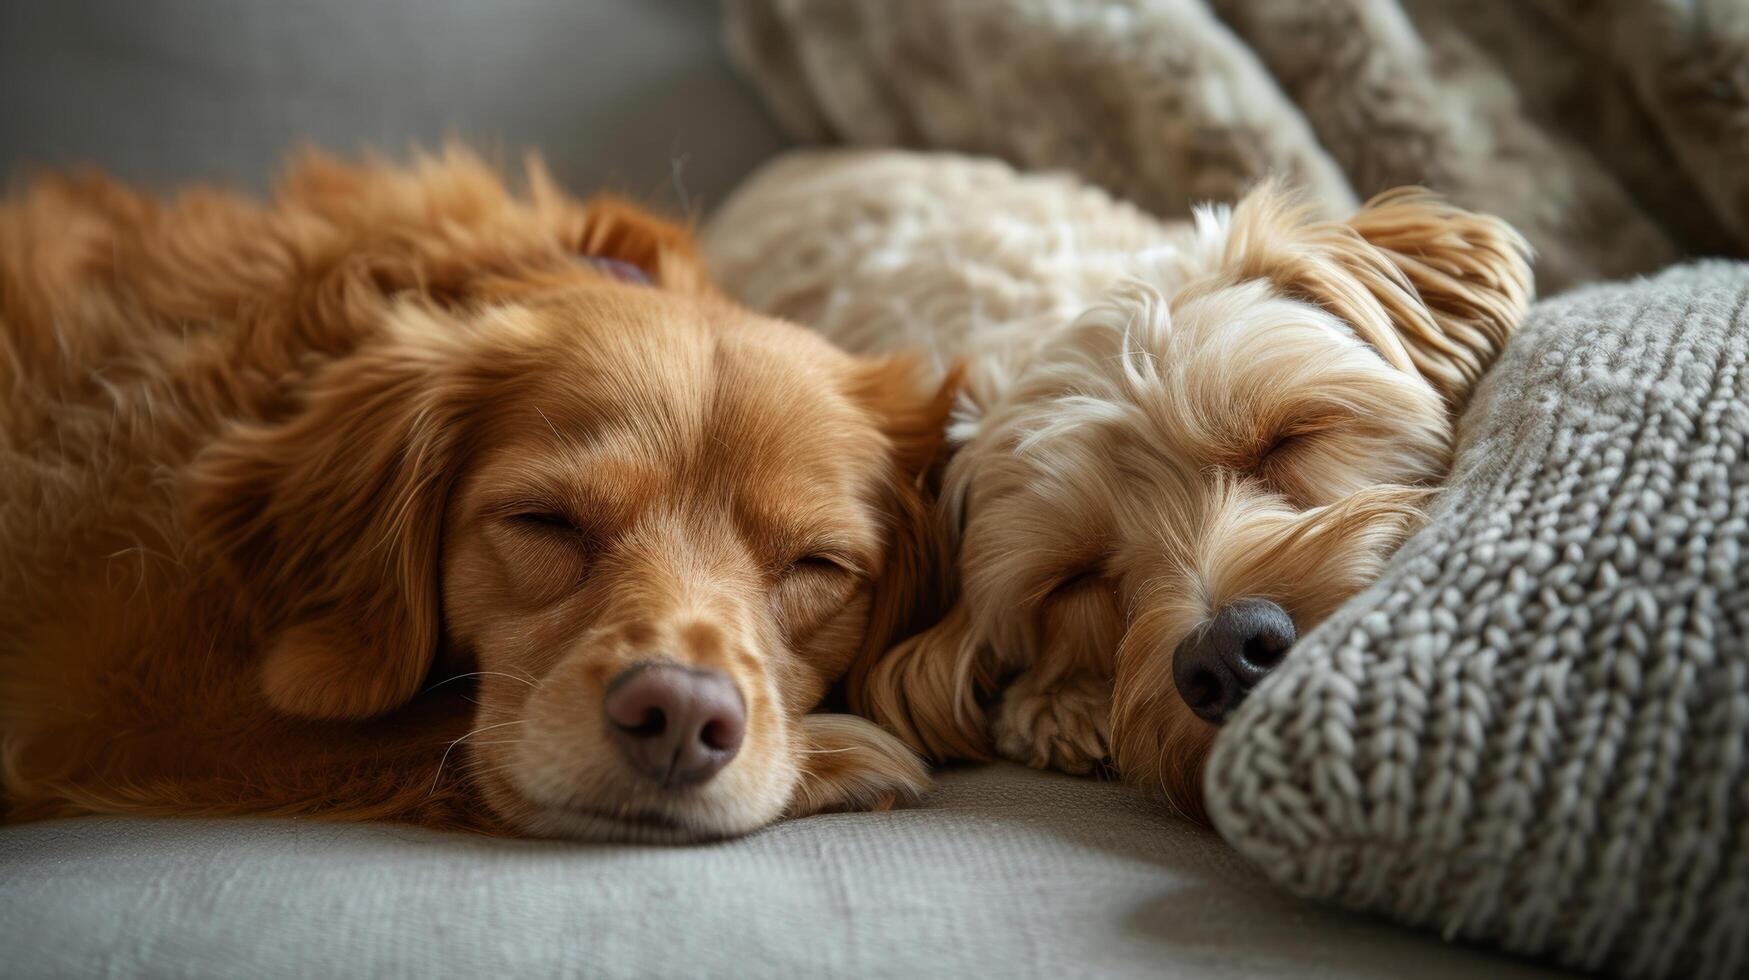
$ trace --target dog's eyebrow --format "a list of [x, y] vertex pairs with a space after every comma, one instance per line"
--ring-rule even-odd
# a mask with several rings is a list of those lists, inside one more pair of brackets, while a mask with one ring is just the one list
[[867, 565], [877, 545], [874, 527], [863, 513], [829, 497], [814, 505], [771, 506], [769, 501], [760, 503], [744, 502], [737, 509], [737, 517], [745, 533], [766, 544], [786, 560], [798, 552], [814, 549], [833, 551], [854, 564]]
[[663, 474], [636, 460], [615, 456], [573, 457], [559, 468], [529, 467], [504, 477], [500, 486], [493, 489], [490, 507], [498, 512], [536, 506], [548, 506], [579, 518], [600, 515], [622, 516], [640, 500], [647, 499], [647, 488], [664, 483]]

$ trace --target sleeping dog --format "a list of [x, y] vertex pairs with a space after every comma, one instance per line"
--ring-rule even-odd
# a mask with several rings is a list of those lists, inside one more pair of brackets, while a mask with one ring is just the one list
[[855, 705], [931, 756], [981, 758], [995, 751], [1033, 765], [1084, 773], [1105, 764], [1199, 817], [1203, 764], [1218, 726], [1305, 632], [1374, 578], [1448, 470], [1454, 423], [1476, 381], [1522, 316], [1532, 290], [1525, 243], [1507, 224], [1409, 189], [1385, 193], [1342, 221], [1315, 217], [1278, 184], [1260, 185], [1235, 206], [1202, 208], [1191, 222], [1167, 226], [1064, 176], [1018, 174], [1002, 164], [946, 155], [859, 151], [796, 154], [764, 168], [722, 208], [706, 237], [708, 255], [752, 307], [812, 325], [853, 352], [915, 347], [964, 363], [965, 379], [940, 496], [940, 521], [956, 548], [959, 600], [939, 624], [893, 649], [854, 691]]
[[894, 642], [937, 592], [938, 545], [919, 486], [950, 404], [903, 358], [846, 356], [812, 332], [738, 308], [709, 286], [686, 231], [611, 199], [578, 204], [531, 164], [525, 192], [513, 193], [478, 159], [457, 150], [404, 167], [303, 158], [268, 203], [198, 188], [164, 201], [97, 177], [48, 177], [0, 204], [0, 780], [6, 821], [83, 813], [248, 813], [401, 820], [503, 833], [677, 841], [742, 833], [785, 815], [878, 804], [921, 787], [922, 765], [900, 741], [853, 716], [810, 713], [833, 684]]

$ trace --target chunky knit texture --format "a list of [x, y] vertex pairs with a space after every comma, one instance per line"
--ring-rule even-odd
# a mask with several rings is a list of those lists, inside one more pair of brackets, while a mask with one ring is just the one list
[[1400, 551], [1381, 580], [1304, 639], [1223, 730], [1208, 770], [1207, 797], [1216, 826], [1239, 849], [1289, 888], [1465, 938], [1625, 976], [1745, 976], [1749, 958], [1749, 578], [1742, 572], [1749, 529], [1749, 266], [1716, 262], [1677, 268], [1648, 281], [1591, 288], [1539, 306], [1481, 388], [1464, 421], [1456, 469], [1426, 528]]

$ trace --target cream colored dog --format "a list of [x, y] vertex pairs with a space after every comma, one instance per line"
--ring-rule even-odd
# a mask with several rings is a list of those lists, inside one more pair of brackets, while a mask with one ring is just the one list
[[1345, 221], [1318, 220], [1277, 185], [1262, 185], [1234, 207], [1204, 207], [1192, 222], [1167, 226], [1063, 176], [1021, 176], [997, 162], [883, 151], [797, 154], [768, 166], [725, 205], [705, 239], [716, 272], [753, 308], [813, 325], [856, 353], [917, 346], [967, 368], [940, 496], [941, 516], [957, 547], [960, 601], [937, 626], [892, 650], [851, 693], [854, 705], [935, 758], [1002, 756], [1081, 773], [1109, 760], [1126, 780], [1155, 789], [1186, 813], [1200, 817], [1202, 765], [1217, 727], [1303, 633], [1373, 579], [1447, 472], [1455, 414], [1524, 311], [1532, 289], [1525, 242], [1506, 224], [1409, 188], [1382, 194]]

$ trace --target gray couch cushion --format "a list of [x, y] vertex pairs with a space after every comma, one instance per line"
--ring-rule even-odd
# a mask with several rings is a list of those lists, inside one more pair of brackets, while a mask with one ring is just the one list
[[87, 818], [10, 828], [0, 833], [0, 972], [8, 976], [619, 976], [730, 975], [772, 977], [891, 976], [1397, 977], [1413, 966], [1418, 978], [1535, 975], [1532, 968], [1283, 895], [1212, 835], [1170, 819], [1159, 807], [1119, 786], [1001, 766], [949, 771], [922, 807], [885, 813], [825, 816], [787, 823], [738, 842], [683, 848], [597, 846], [453, 836], [394, 826], [277, 821]]
[[1257, 690], [1221, 733], [1208, 770], [1208, 804], [1219, 829], [1242, 851], [1291, 888], [1462, 936], [1621, 974], [1741, 977], [1749, 966], [1749, 574], [1749, 265], [1716, 262], [1677, 268], [1648, 281], [1594, 287], [1538, 306], [1481, 387], [1465, 418], [1457, 465], [1429, 526], [1402, 548], [1380, 581], [1300, 642], [1286, 665]]

